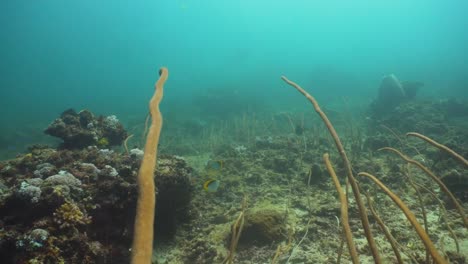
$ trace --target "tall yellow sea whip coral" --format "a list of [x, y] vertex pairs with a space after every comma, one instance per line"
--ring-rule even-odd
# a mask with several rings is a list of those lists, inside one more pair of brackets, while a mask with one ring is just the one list
[[162, 124], [162, 117], [159, 106], [163, 96], [163, 88], [168, 76], [168, 72], [167, 68], [163, 67], [159, 71], [160, 76], [155, 85], [155, 92], [149, 104], [151, 119], [151, 124], [148, 131], [144, 154], [138, 174], [137, 180], [139, 191], [137, 203], [135, 224], [134, 229], [134, 235], [132, 247], [132, 251], [131, 264], [147, 264], [151, 263], [152, 252], [153, 248], [153, 235], [154, 213], [156, 202], [155, 194], [154, 173], [157, 157], [157, 150]]

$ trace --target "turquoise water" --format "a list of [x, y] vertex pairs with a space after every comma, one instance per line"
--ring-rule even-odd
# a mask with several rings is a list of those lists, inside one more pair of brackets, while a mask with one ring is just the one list
[[376, 95], [379, 83], [383, 75], [393, 73], [403, 80], [416, 80], [426, 83], [419, 95], [433, 98], [466, 97], [468, 65], [468, 32], [467, 1], [262, 1], [203, 1], [87, 1], [33, 1], [5, 0], [0, 2], [0, 81], [2, 113], [0, 117], [0, 147], [9, 157], [21, 150], [24, 145], [46, 140], [42, 133], [47, 124], [67, 108], [87, 108], [98, 114], [115, 114], [127, 125], [135, 120], [143, 122], [147, 112], [147, 107], [159, 66], [168, 66], [170, 73], [162, 109], [168, 117], [202, 118], [196, 98], [202, 95], [221, 95], [222, 100], [234, 96], [246, 99], [247, 104], [260, 106], [271, 111], [281, 111], [296, 108], [299, 101], [305, 108], [304, 99], [279, 79], [284, 74], [312, 92], [323, 105], [340, 110], [344, 96], [355, 108], [365, 108]]

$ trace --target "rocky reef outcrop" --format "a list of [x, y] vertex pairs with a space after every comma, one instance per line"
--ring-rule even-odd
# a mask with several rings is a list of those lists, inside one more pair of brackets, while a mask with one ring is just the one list
[[111, 146], [121, 145], [124, 140], [128, 136], [126, 131], [115, 115], [94, 117], [96, 116], [88, 110], [83, 110], [77, 113], [74, 109], [68, 109], [61, 114], [59, 118], [55, 119], [45, 130], [46, 134], [59, 138], [63, 140], [62, 147], [69, 149], [82, 148], [93, 145], [97, 146], [100, 148], [107, 148]]
[[402, 103], [410, 100], [415, 98], [418, 91], [424, 85], [422, 82], [412, 81], [400, 81], [394, 74], [390, 74], [383, 77], [380, 84], [378, 91], [378, 95], [376, 99], [371, 106], [372, 111], [376, 114], [383, 114], [387, 113], [391, 111]]
[[[137, 195], [136, 177], [141, 163], [142, 151], [135, 148], [125, 155], [114, 150], [98, 148], [95, 136], [109, 138], [109, 145], [119, 144], [126, 134], [120, 122], [112, 122], [106, 117], [95, 118], [88, 110], [78, 113], [68, 110], [48, 128], [48, 133], [64, 138], [63, 148], [56, 149], [46, 146], [32, 146], [27, 153], [7, 161], [0, 162], [0, 240], [0, 258], [3, 263], [128, 263], [132, 237]], [[162, 155], [158, 160], [159, 169], [155, 173], [157, 204], [155, 224], [156, 237], [173, 235], [180, 224], [187, 220], [193, 188], [191, 179], [192, 168], [180, 157]], [[92, 124], [84, 128], [82, 124]]]

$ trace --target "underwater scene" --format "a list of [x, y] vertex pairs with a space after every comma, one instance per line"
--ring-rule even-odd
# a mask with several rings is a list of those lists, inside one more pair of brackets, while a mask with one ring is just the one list
[[133, 1], [1, 0], [0, 11], [0, 264], [70, 263], [197, 264], [208, 263], [275, 264], [324, 263], [467, 263], [468, 249], [468, 1], [456, 0], [381, 0], [293, 0], [287, 1], [267, 0], [201, 0]]

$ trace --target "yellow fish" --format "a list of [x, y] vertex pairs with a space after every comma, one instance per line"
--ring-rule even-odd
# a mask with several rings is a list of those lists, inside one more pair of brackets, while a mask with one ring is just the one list
[[208, 192], [216, 192], [219, 187], [221, 181], [213, 179], [210, 179], [206, 181], [205, 182], [203, 185], [203, 189]]

